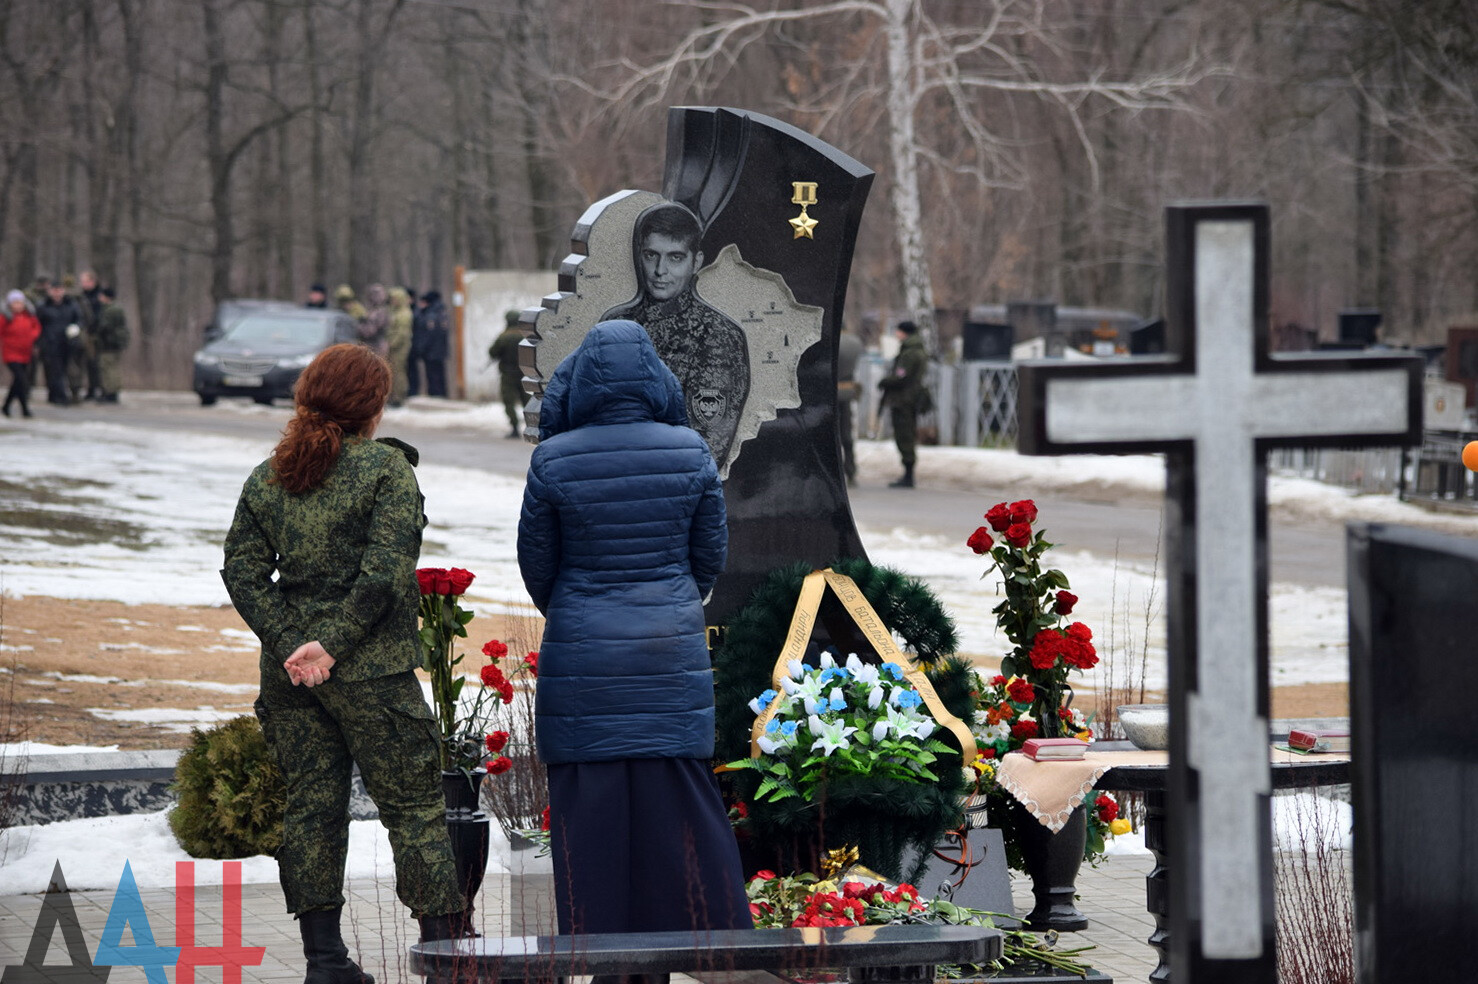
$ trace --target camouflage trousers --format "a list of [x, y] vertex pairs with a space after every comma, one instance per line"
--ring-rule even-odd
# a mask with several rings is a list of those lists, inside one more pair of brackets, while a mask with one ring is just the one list
[[917, 441], [917, 416], [913, 406], [903, 408], [891, 407], [891, 421], [895, 442], [900, 454], [902, 464], [906, 467], [914, 465], [916, 461]]
[[528, 398], [527, 394], [522, 390], [522, 377], [521, 372], [518, 376], [506, 375], [501, 376], [500, 383], [500, 396], [511, 427], [515, 432], [520, 430], [521, 411]]
[[97, 376], [97, 387], [103, 395], [117, 395], [121, 388], [121, 373], [120, 369], [121, 353], [114, 351], [103, 351], [98, 353], [96, 358]]
[[397, 895], [416, 917], [463, 911], [446, 824], [434, 721], [413, 672], [344, 684], [335, 677], [313, 688], [292, 686], [284, 669], [264, 667], [256, 713], [288, 788], [283, 840], [277, 859], [288, 911], [295, 913], [332, 909], [344, 905], [343, 886], [348, 843], [352, 765], [356, 763], [388, 834], [394, 856]]

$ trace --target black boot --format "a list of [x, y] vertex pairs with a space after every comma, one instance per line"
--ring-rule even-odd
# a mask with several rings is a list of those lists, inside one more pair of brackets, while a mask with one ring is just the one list
[[467, 916], [465, 912], [419, 917], [421, 932], [420, 942], [465, 938], [475, 935], [469, 931]]
[[904, 467], [904, 474], [898, 479], [890, 483], [888, 487], [899, 488], [911, 488], [915, 486], [914, 477], [914, 464], [906, 464]]
[[307, 968], [304, 984], [374, 984], [374, 979], [349, 958], [347, 948], [341, 938], [340, 924], [341, 908], [301, 913], [298, 918]]

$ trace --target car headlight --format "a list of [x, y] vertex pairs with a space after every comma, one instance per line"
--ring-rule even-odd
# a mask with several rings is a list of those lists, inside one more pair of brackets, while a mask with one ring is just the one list
[[278, 367], [285, 369], [305, 369], [313, 360], [316, 354], [310, 353], [297, 356], [283, 358], [278, 361]]
[[217, 367], [220, 363], [220, 357], [203, 351], [199, 351], [194, 356], [194, 361], [196, 365], [203, 367]]

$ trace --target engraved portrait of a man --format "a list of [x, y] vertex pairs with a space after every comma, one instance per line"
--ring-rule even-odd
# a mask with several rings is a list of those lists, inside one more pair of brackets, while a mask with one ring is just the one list
[[635, 264], [641, 291], [636, 299], [607, 311], [603, 319], [626, 318], [644, 326], [664, 362], [671, 369], [683, 388], [690, 425], [704, 436], [716, 461], [722, 468], [730, 454], [751, 383], [747, 343], [739, 324], [702, 300], [695, 292], [696, 273], [704, 266], [700, 222], [688, 208], [670, 201], [650, 206], [638, 217], [634, 231]]

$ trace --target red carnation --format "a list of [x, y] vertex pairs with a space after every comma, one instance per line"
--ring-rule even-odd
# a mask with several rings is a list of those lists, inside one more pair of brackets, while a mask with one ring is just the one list
[[489, 762], [487, 766], [487, 770], [490, 775], [499, 775], [511, 769], [513, 764], [511, 760], [506, 756], [499, 756], [498, 758]]
[[1021, 678], [1016, 678], [1011, 681], [1007, 688], [1007, 693], [1010, 700], [1019, 703], [1029, 703], [1035, 699], [1035, 690], [1031, 683]]
[[540, 829], [546, 831], [550, 830], [550, 807], [546, 806], [543, 810], [541, 816], [541, 825]]
[[441, 583], [445, 580], [447, 572], [443, 569], [433, 568], [422, 568], [415, 571], [419, 589], [421, 594], [425, 595], [441, 593], [438, 589]]
[[1091, 669], [1098, 661], [1095, 647], [1090, 643], [1070, 638], [1063, 641], [1062, 648], [1062, 654], [1064, 661], [1073, 666], [1083, 670]]
[[984, 515], [991, 528], [998, 532], [1004, 532], [1011, 524], [1010, 510], [1006, 502], [1002, 502], [992, 507]]
[[1039, 732], [1037, 722], [1030, 720], [1020, 720], [1011, 728], [1011, 734], [1015, 738], [1024, 740], [1037, 737]]
[[1029, 545], [1032, 539], [1032, 531], [1030, 525], [1026, 523], [1013, 523], [1005, 530], [1005, 538], [1008, 544], [1017, 548], [1024, 548]]
[[459, 596], [465, 593], [475, 579], [475, 575], [471, 572], [461, 568], [453, 568], [448, 571], [449, 590], [447, 593]]
[[1095, 803], [1099, 820], [1104, 823], [1110, 823], [1118, 817], [1119, 809], [1118, 803], [1106, 794], [1098, 797]]
[[511, 703], [514, 695], [513, 687], [511, 683], [505, 680], [498, 689], [501, 700], [506, 705]]
[[995, 675], [990, 682], [991, 686], [1002, 686], [1006, 684], [1006, 679], [1003, 675]]
[[500, 668], [493, 664], [489, 664], [481, 669], [480, 673], [481, 681], [485, 687], [497, 689], [502, 687], [506, 680]]
[[1061, 616], [1065, 616], [1071, 613], [1079, 598], [1075, 595], [1065, 590], [1061, 590], [1056, 593], [1053, 609], [1054, 613]]
[[483, 647], [482, 651], [484, 655], [494, 659], [498, 659], [507, 655], [508, 649], [506, 645], [498, 640], [494, 639], [486, 643]]
[[980, 757], [984, 759], [994, 759], [996, 756], [996, 751], [994, 747], [988, 746], [979, 750]]
[[1083, 623], [1079, 622], [1074, 622], [1069, 625], [1065, 631], [1067, 636], [1078, 641], [1086, 643], [1091, 641], [1093, 637], [1091, 629]]
[[1029, 657], [1034, 668], [1046, 670], [1054, 668], [1066, 638], [1059, 631], [1052, 629], [1043, 629], [1038, 632], [1034, 638]]
[[526, 654], [523, 661], [529, 668], [531, 674], [537, 677], [538, 673], [538, 659], [539, 655], [537, 651], [531, 651]]
[[982, 555], [988, 552], [994, 545], [994, 541], [988, 530], [984, 527], [980, 527], [967, 539], [967, 546], [971, 548], [975, 554]]
[[509, 732], [505, 731], [496, 731], [487, 735], [485, 739], [485, 743], [487, 750], [490, 754], [496, 754], [502, 751], [505, 747], [510, 737]]

